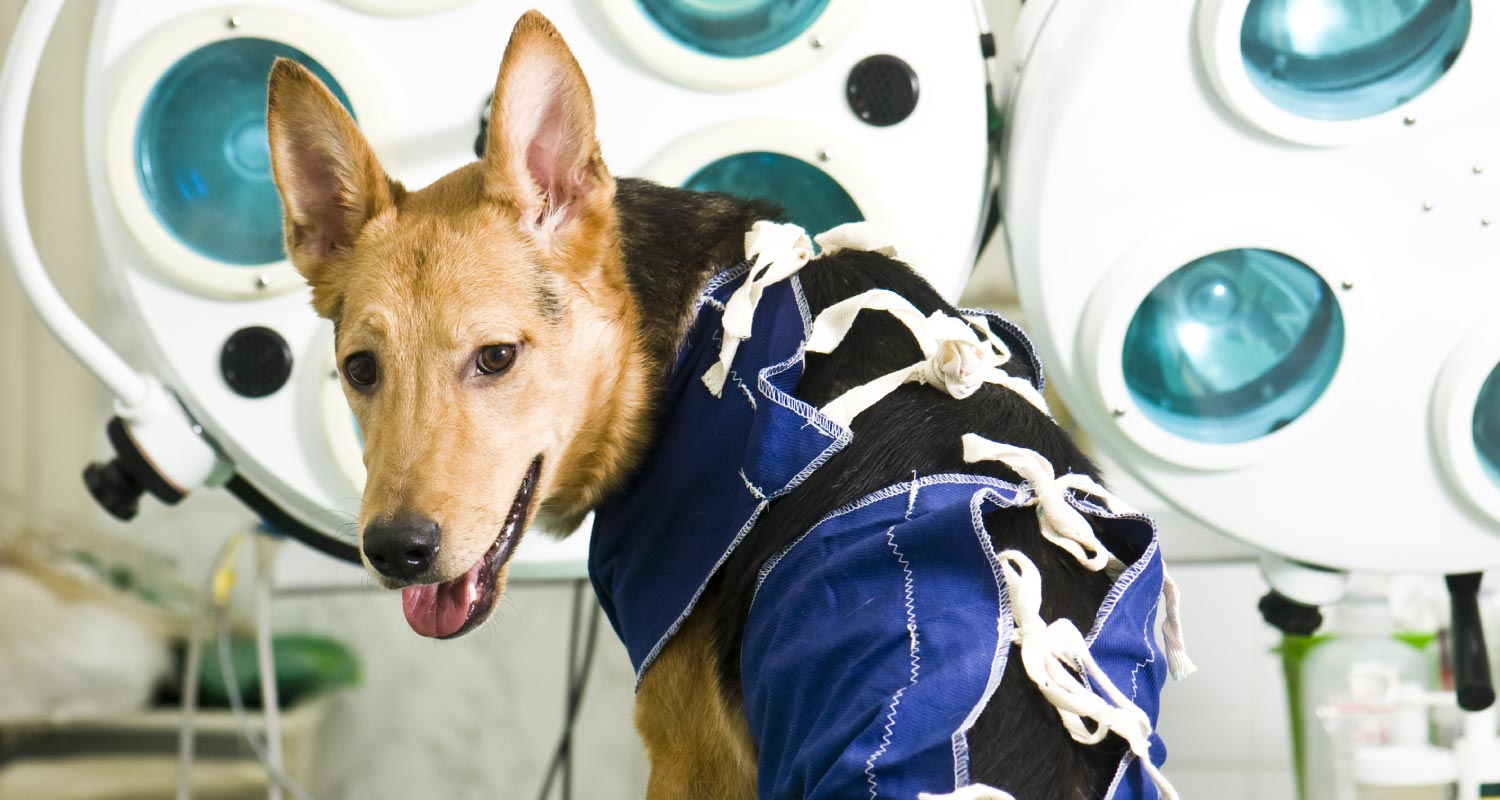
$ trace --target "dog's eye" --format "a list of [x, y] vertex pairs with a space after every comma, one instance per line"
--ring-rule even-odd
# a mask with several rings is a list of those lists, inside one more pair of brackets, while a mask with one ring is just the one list
[[492, 344], [484, 347], [479, 350], [476, 360], [476, 367], [481, 374], [496, 374], [507, 370], [514, 362], [517, 349], [515, 345], [505, 344]]
[[377, 378], [377, 372], [375, 358], [368, 353], [361, 352], [349, 356], [344, 363], [344, 374], [351, 384], [362, 387], [367, 387], [373, 384]]

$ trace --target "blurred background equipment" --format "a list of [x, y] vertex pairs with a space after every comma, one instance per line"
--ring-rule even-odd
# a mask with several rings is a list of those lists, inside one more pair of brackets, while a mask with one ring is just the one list
[[1500, 469], [1496, 465], [1494, 373], [1500, 362], [1500, 273], [1488, 266], [1500, 259], [1500, 106], [1487, 100], [1490, 77], [1500, 73], [1500, 12], [1468, 0], [1360, 2], [1337, 0], [1175, 0], [1155, 4], [1114, 3], [1106, 10], [1067, 0], [1026, 5], [1007, 72], [1003, 207], [1021, 301], [1068, 407], [1100, 447], [1179, 507], [1230, 535], [1283, 557], [1334, 569], [1450, 573], [1500, 566]]
[[[1489, 86], [1500, 71], [1500, 8], [1467, 0], [1186, 0], [1109, 3], [1045, 0], [1026, 4], [1003, 66], [1002, 208], [1020, 301], [1061, 396], [1092, 442], [1181, 511], [1263, 552], [1266, 619], [1287, 633], [1284, 655], [1316, 647], [1322, 612], [1344, 597], [1348, 572], [1445, 574], [1449, 598], [1446, 701], [1470, 714], [1471, 747], [1457, 748], [1455, 779], [1471, 799], [1478, 753], [1492, 753], [1494, 689], [1479, 607], [1480, 570], [1500, 567], [1500, 279], [1499, 209], [1500, 109]], [[1425, 723], [1360, 722], [1367, 710], [1398, 706], [1398, 695], [1435, 687], [1389, 639], [1395, 633], [1358, 597], [1337, 610], [1336, 644], [1307, 656], [1312, 678], [1288, 686], [1305, 719], [1308, 768], [1336, 751], [1337, 776], [1307, 776], [1308, 797], [1375, 796], [1392, 787], [1430, 785], [1441, 768], [1388, 773], [1358, 747], [1409, 747], [1409, 764], [1429, 763]], [[1289, 679], [1304, 672], [1290, 654]]]
[[[193, 589], [180, 581], [175, 565], [114, 537], [82, 532], [14, 530], [0, 539], [0, 670], [0, 796], [46, 800], [161, 798], [180, 786], [184, 797], [223, 798], [265, 796], [271, 782], [251, 748], [240, 743], [247, 732], [275, 743], [274, 764], [302, 777], [309, 773], [329, 691], [357, 683], [358, 663], [346, 647], [327, 637], [306, 634], [275, 637], [277, 661], [270, 666], [269, 604], [257, 603], [254, 634], [233, 633], [227, 607], [209, 605], [217, 614], [218, 637], [234, 662], [227, 667], [216, 658], [198, 660], [195, 634], [199, 606]], [[204, 690], [188, 714], [178, 713], [179, 686], [201, 683]], [[224, 601], [233, 582], [215, 573]], [[180, 746], [189, 769], [176, 771]], [[268, 571], [257, 582], [257, 589], [269, 589]]]

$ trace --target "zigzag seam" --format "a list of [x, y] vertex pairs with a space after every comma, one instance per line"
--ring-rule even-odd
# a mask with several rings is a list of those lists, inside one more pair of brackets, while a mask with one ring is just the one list
[[752, 393], [748, 387], [738, 375], [735, 371], [731, 371], [727, 374], [735, 382], [747, 399], [752, 409], [757, 410], [757, 403]]
[[901, 552], [894, 538], [894, 525], [887, 532], [888, 543], [904, 572], [904, 591], [907, 625], [911, 643], [910, 650], [911, 665], [909, 685], [900, 689], [894, 694], [889, 708], [881, 744], [867, 760], [865, 770], [872, 800], [878, 800], [877, 785], [873, 770], [876, 761], [888, 750], [891, 743], [896, 715], [900, 700], [906, 689], [917, 684], [920, 667], [920, 646], [914, 609], [913, 576], [909, 563]]

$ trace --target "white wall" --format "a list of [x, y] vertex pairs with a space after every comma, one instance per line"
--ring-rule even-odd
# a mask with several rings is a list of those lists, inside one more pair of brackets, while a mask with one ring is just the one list
[[[364, 665], [364, 684], [338, 700], [323, 738], [324, 760], [314, 788], [319, 798], [516, 796], [533, 794], [560, 720], [569, 590], [563, 587], [517, 587], [484, 630], [453, 643], [421, 641], [406, 629], [395, 594], [286, 599], [279, 602], [278, 621], [283, 627], [323, 631], [358, 648]], [[170, 512], [147, 499], [141, 518], [127, 527], [104, 518], [85, 496], [78, 475], [86, 460], [103, 456], [107, 398], [40, 327], [8, 278], [0, 278], [0, 435], [0, 525], [7, 521], [109, 530], [176, 557], [195, 583], [224, 534], [251, 521], [249, 515], [222, 494], [197, 495]], [[1173, 755], [1168, 771], [1187, 797], [1282, 798], [1291, 797], [1282, 691], [1275, 661], [1267, 653], [1275, 639], [1256, 617], [1255, 600], [1263, 590], [1253, 565], [1179, 562], [1172, 572], [1184, 589], [1186, 627], [1201, 673], [1167, 691], [1161, 728]], [[70, 2], [44, 62], [28, 128], [27, 195], [38, 243], [55, 279], [75, 306], [121, 338], [97, 269], [104, 255], [94, 235], [82, 166], [81, 96], [90, 2]], [[606, 624], [577, 745], [581, 787], [597, 798], [641, 797], [645, 778], [644, 760], [629, 723], [632, 683], [628, 661]], [[1013, 303], [1002, 248], [993, 246], [982, 261], [970, 296], [993, 305]], [[1180, 549], [1196, 562], [1211, 561], [1244, 553], [1199, 530]], [[1019, 0], [985, 0], [1003, 48]], [[0, 0], [0, 35], [7, 41], [21, 3]], [[1173, 528], [1191, 528], [1191, 521], [1173, 519]]]
[[[103, 434], [99, 425], [102, 396], [85, 380], [83, 370], [41, 330], [8, 282], [0, 293], [0, 374], [20, 378], [0, 382], [0, 502], [17, 512], [62, 523], [86, 521], [89, 514], [74, 490], [79, 484], [77, 454], [91, 450], [91, 442]], [[84, 4], [72, 4], [62, 21], [60, 37], [66, 46], [51, 48], [42, 67], [47, 90], [38, 92], [32, 104], [35, 119], [26, 132], [28, 213], [37, 220], [38, 246], [55, 268], [53, 273], [60, 290], [84, 313], [91, 311], [98, 296], [96, 270], [100, 255], [91, 220], [82, 168], [82, 55], [90, 15]], [[8, 37], [20, 5], [12, 0], [0, 6], [0, 30]]]

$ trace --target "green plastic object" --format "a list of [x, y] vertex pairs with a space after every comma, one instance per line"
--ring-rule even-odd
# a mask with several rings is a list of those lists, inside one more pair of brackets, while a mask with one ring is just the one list
[[[302, 634], [286, 634], [273, 637], [278, 699], [281, 706], [291, 706], [308, 697], [339, 688], [356, 685], [360, 677], [358, 659], [345, 645], [326, 637]], [[257, 708], [261, 706], [260, 680], [253, 637], [231, 637], [232, 669], [247, 706]], [[206, 640], [200, 668], [200, 704], [205, 707], [229, 707], [229, 700], [216, 646]]]
[[1289, 634], [1283, 634], [1281, 642], [1273, 651], [1281, 656], [1283, 675], [1286, 684], [1297, 794], [1298, 798], [1306, 798], [1305, 749], [1304, 743], [1303, 708], [1301, 692], [1301, 679], [1302, 663], [1313, 648], [1331, 638], [1327, 634], [1309, 636]]

